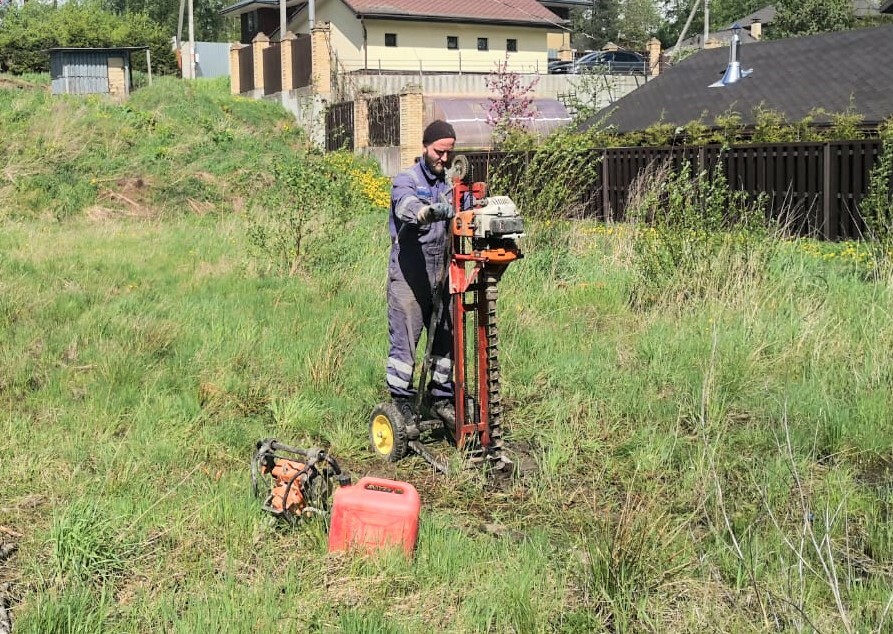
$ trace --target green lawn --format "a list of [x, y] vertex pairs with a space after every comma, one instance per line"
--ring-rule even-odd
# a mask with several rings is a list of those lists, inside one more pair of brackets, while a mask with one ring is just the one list
[[[777, 272], [747, 297], [720, 298], [693, 305], [634, 312], [626, 302], [630, 280], [626, 232], [587, 224], [533, 229], [526, 258], [511, 267], [501, 288], [502, 356], [514, 443], [529, 447], [538, 469], [506, 491], [491, 488], [476, 472], [436, 477], [418, 457], [390, 466], [376, 463], [366, 445], [366, 415], [383, 394], [382, 367], [387, 345], [383, 287], [387, 248], [382, 215], [361, 217], [344, 231], [344, 245], [354, 251], [355, 264], [291, 278], [258, 276], [246, 253], [244, 220], [236, 216], [159, 221], [5, 221], [0, 239], [0, 382], [3, 527], [21, 534], [18, 553], [2, 570], [15, 589], [16, 631], [265, 631], [303, 627], [324, 631], [587, 631], [605, 628], [666, 631], [794, 629], [809, 622], [822, 631], [841, 631], [844, 617], [859, 632], [886, 625], [891, 576], [891, 344], [890, 283], [859, 280], [853, 266], [834, 264], [795, 244], [781, 246]], [[324, 443], [358, 477], [370, 472], [411, 481], [422, 491], [424, 509], [417, 558], [372, 560], [328, 555], [320, 526], [272, 527], [249, 492], [248, 462], [254, 441], [267, 435], [295, 444]]]

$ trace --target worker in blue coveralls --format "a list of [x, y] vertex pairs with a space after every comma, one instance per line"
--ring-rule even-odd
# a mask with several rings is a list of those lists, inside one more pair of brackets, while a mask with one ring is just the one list
[[[392, 245], [389, 263], [387, 293], [390, 348], [386, 372], [386, 384], [394, 401], [407, 423], [420, 413], [413, 410], [416, 392], [412, 386], [417, 347], [423, 326], [428, 329], [433, 309], [434, 291], [443, 269], [445, 253], [450, 237], [450, 220], [454, 214], [446, 172], [451, 163], [456, 137], [453, 126], [441, 120], [435, 120], [424, 129], [422, 143], [424, 151], [415, 165], [399, 174], [393, 181], [389, 227]], [[433, 335], [431, 374], [424, 405], [450, 429], [455, 429], [453, 370], [453, 333], [448, 284], [444, 283], [441, 317]]]

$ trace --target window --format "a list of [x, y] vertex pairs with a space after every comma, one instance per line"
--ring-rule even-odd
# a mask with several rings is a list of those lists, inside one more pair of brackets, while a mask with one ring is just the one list
[[447, 36], [447, 49], [454, 50], [458, 49], [458, 36]]
[[385, 47], [397, 47], [397, 34], [393, 33], [385, 33]]
[[477, 51], [488, 51], [489, 49], [488, 42], [488, 38], [483, 38], [479, 37], [477, 40]]
[[517, 52], [517, 39], [506, 39], [506, 52]]

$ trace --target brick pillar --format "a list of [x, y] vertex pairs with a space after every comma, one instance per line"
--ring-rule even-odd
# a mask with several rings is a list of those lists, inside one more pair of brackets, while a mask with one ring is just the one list
[[421, 153], [422, 145], [424, 108], [423, 103], [423, 96], [420, 86], [405, 86], [400, 95], [400, 168], [404, 169], [412, 166], [415, 160]]
[[264, 74], [263, 51], [271, 44], [268, 36], [261, 32], [256, 35], [252, 42], [253, 52], [254, 74], [254, 89], [264, 95]]
[[329, 46], [329, 40], [330, 30], [328, 25], [314, 27], [311, 32], [311, 51], [313, 75], [312, 79], [314, 92], [324, 96], [330, 95], [332, 88], [331, 76], [332, 64]]
[[248, 45], [238, 43], [234, 43], [230, 45], [229, 55], [229, 59], [231, 86], [231, 93], [236, 96], [245, 90], [241, 83], [240, 51]]
[[647, 42], [648, 52], [648, 61], [650, 73], [651, 75], [656, 76], [660, 73], [661, 49], [661, 42], [656, 38], [652, 38]]
[[368, 103], [367, 98], [363, 95], [357, 95], [354, 99], [354, 104], [353, 108], [354, 114], [354, 149], [357, 150], [363, 148], [369, 147], [369, 132]]
[[293, 50], [294, 43], [298, 36], [288, 30], [285, 35], [281, 38], [280, 45], [282, 84], [282, 92], [287, 92], [294, 89]]

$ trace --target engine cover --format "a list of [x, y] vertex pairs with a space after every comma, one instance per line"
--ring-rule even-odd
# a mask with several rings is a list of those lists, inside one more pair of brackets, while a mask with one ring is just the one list
[[523, 220], [512, 200], [506, 196], [492, 196], [482, 199], [482, 205], [474, 210], [475, 225], [474, 236], [480, 238], [490, 238], [497, 237], [515, 239], [523, 237]]

